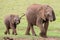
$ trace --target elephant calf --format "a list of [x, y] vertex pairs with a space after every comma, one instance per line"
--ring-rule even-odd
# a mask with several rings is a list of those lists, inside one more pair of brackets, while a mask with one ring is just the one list
[[10, 34], [9, 29], [12, 29], [13, 30], [12, 34], [17, 35], [16, 30], [17, 23], [18, 25], [20, 23], [20, 19], [21, 19], [18, 15], [10, 14], [12, 15], [7, 15], [4, 20], [5, 26], [6, 24], [6, 29], [5, 34], [8, 34], [6, 33]]
[[35, 4], [33, 4], [27, 8], [26, 15], [27, 20], [28, 24], [27, 29], [25, 34], [28, 35], [30, 35], [29, 31], [30, 33], [30, 28], [31, 30], [33, 35], [36, 35], [33, 27], [34, 25], [38, 26], [41, 31], [40, 35], [43, 37], [47, 37], [46, 33], [47, 35], [48, 24], [49, 26], [49, 21], [51, 21], [51, 22], [56, 20], [55, 15], [53, 8], [48, 5]]

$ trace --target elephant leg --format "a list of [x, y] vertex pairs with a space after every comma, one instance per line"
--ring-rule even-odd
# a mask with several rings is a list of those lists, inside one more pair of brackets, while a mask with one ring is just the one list
[[25, 35], [30, 35], [30, 25], [28, 23], [27, 29]]
[[38, 18], [36, 22], [36, 24], [39, 28], [41, 31], [40, 35], [43, 37], [44, 37], [45, 30], [43, 26], [42, 20]]
[[14, 31], [12, 31], [13, 36], [14, 35]]
[[33, 26], [29, 27], [31, 28], [32, 34], [34, 36], [36, 36]]
[[10, 26], [13, 31], [12, 34], [17, 35], [16, 29], [16, 25], [14, 25], [10, 23]]
[[13, 30], [12, 34], [17, 35], [16, 30], [16, 25], [14, 25], [10, 24], [11, 29]]
[[12, 28], [13, 32], [12, 33], [13, 35], [17, 35], [16, 29], [14, 28]]
[[3, 33], [6, 34], [7, 34], [7, 30]]
[[9, 28], [7, 32], [9, 35], [10, 33]]
[[15, 26], [12, 28], [13, 30], [12, 34], [15, 35], [17, 35], [16, 26]]
[[17, 35], [17, 32], [15, 28], [15, 35]]
[[9, 28], [10, 30], [10, 25], [7, 25], [6, 23], [6, 29], [5, 34], [10, 34]]
[[6, 35], [7, 33], [10, 34], [8, 27], [5, 32]]
[[42, 24], [38, 25], [37, 25], [41, 31], [40, 36], [44, 37], [45, 30]]
[[49, 23], [48, 21], [44, 23], [45, 35], [47, 37], [46, 33], [47, 35], [47, 31]]

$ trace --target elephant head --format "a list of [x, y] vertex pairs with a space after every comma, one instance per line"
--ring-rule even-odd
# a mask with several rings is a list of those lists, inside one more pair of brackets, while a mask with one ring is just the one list
[[14, 20], [15, 24], [19, 24], [22, 17], [26, 15], [24, 13], [20, 18], [17, 14], [14, 18]]
[[44, 20], [48, 19], [50, 22], [51, 20], [51, 22], [56, 20], [55, 14], [53, 10], [50, 6], [46, 5], [43, 5], [40, 10], [40, 15], [43, 20]]
[[20, 18], [21, 17], [17, 16], [14, 18], [14, 22], [17, 24], [21, 23], [20, 22]]
[[17, 15], [10, 15], [11, 19], [10, 17], [11, 20], [11, 23], [14, 24], [19, 24], [20, 22], [20, 17]]

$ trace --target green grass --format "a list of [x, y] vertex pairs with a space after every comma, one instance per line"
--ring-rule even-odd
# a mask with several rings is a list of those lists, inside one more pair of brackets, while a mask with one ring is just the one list
[[[52, 22], [50, 22], [48, 30], [48, 34], [47, 32], [48, 36], [56, 37], [60, 37], [60, 0], [0, 0], [0, 37], [6, 36], [4, 34], [5, 29], [6, 29], [3, 21], [5, 16], [9, 14], [11, 14], [15, 13], [19, 15], [19, 16], [23, 15], [23, 12], [24, 14], [26, 10], [29, 5], [34, 4], [47, 4], [51, 6], [54, 10], [56, 15], [56, 21], [51, 23]], [[21, 23], [17, 26], [17, 31], [18, 35], [14, 37], [22, 37], [20, 36], [25, 37], [26, 37], [28, 36], [24, 35], [26, 30], [27, 24], [26, 17], [25, 16], [21, 19]], [[36, 33], [39, 37], [39, 31], [40, 31], [38, 27], [34, 27]], [[11, 34], [10, 36], [15, 36]], [[30, 37], [31, 37], [31, 36], [30, 35]]]

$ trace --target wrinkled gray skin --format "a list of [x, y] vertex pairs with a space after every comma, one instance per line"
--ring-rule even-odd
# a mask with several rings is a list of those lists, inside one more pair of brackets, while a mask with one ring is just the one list
[[8, 34], [6, 33], [10, 34], [10, 31], [8, 30], [12, 29], [13, 30], [12, 34], [17, 35], [16, 28], [17, 26], [20, 22], [20, 17], [17, 15], [10, 14], [12, 15], [7, 15], [4, 20], [4, 21], [6, 28], [5, 34]]
[[49, 5], [42, 5], [38, 4], [34, 4], [32, 5], [27, 8], [26, 15], [27, 20], [28, 24], [27, 29], [25, 34], [28, 35], [30, 35], [30, 28], [32, 32], [32, 35], [36, 36], [33, 26], [35, 25], [38, 26], [41, 32], [40, 35], [43, 37], [47, 37], [46, 33], [47, 35], [48, 24], [49, 26], [49, 20], [51, 22], [56, 20], [54, 11], [53, 10]]

